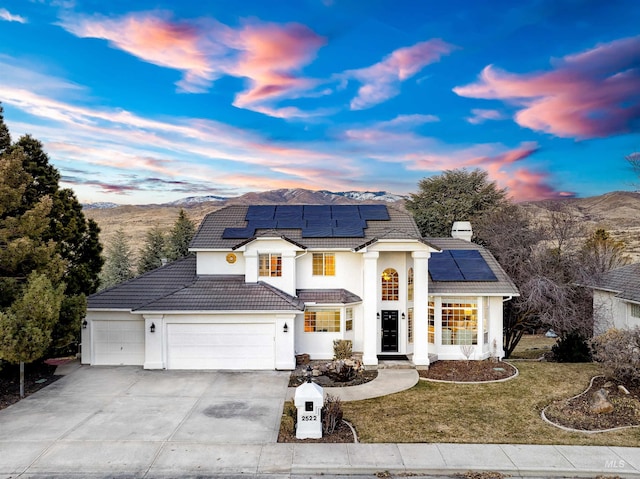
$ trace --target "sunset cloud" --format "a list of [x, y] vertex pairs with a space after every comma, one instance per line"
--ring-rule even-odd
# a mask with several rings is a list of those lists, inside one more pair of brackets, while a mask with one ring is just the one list
[[515, 115], [515, 121], [521, 126], [534, 130], [549, 133], [559, 137], [587, 139], [607, 137], [637, 130], [640, 115], [640, 35], [607, 43], [581, 53], [566, 56], [555, 62], [552, 71], [523, 74], [513, 74], [490, 65], [484, 68], [477, 82], [452, 89], [460, 96], [475, 98], [504, 100], [521, 108]]
[[448, 55], [455, 47], [439, 39], [433, 39], [428, 41], [421, 42], [409, 47], [400, 48], [388, 55], [380, 62], [368, 67], [344, 72], [345, 78], [354, 79], [362, 84], [358, 91], [358, 95], [352, 100], [350, 106], [352, 110], [358, 110], [370, 108], [397, 95], [400, 90], [400, 84], [417, 74], [426, 66], [432, 63], [438, 62], [443, 55]]
[[472, 116], [465, 118], [469, 123], [477, 125], [489, 120], [501, 120], [505, 118], [505, 117], [501, 112], [497, 110], [483, 109], [471, 109]]
[[10, 13], [7, 9], [3, 8], [0, 8], [0, 20], [1, 20], [9, 22], [15, 22], [24, 24], [27, 23], [27, 19], [24, 17]]

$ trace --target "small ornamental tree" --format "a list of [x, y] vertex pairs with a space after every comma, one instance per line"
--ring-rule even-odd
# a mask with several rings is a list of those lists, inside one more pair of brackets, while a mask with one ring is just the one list
[[593, 351], [593, 358], [602, 364], [608, 377], [619, 381], [628, 385], [640, 385], [640, 328], [636, 327], [630, 330], [612, 329], [594, 338], [591, 343]]
[[29, 278], [21, 297], [17, 299], [7, 311], [0, 313], [0, 358], [14, 364], [20, 364], [20, 398], [24, 397], [24, 363], [32, 362], [42, 357], [51, 343], [53, 331], [58, 320], [64, 295], [64, 283], [55, 287], [45, 274], [32, 273]]

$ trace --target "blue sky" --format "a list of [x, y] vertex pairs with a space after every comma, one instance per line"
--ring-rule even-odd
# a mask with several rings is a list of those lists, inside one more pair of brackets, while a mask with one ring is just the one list
[[634, 178], [624, 157], [640, 150], [640, 3], [635, 0], [442, 1], [420, 0], [274, 0], [158, 1], [0, 0], [0, 99], [13, 139], [28, 132], [43, 142], [66, 187], [72, 187], [82, 202], [110, 201], [127, 204], [157, 203], [193, 195], [236, 196], [247, 192], [284, 188], [386, 191], [401, 194], [416, 192], [418, 180], [452, 168], [482, 168], [516, 200], [596, 195], [615, 190], [631, 190]]

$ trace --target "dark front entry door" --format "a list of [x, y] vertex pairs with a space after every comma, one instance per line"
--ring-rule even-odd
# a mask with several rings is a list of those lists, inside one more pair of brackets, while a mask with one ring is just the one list
[[398, 310], [383, 310], [381, 317], [382, 339], [381, 352], [398, 352]]

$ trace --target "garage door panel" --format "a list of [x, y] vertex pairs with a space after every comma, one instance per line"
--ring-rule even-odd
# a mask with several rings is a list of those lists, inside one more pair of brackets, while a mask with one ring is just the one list
[[266, 323], [238, 324], [222, 323], [220, 324], [169, 324], [167, 350], [168, 354], [168, 368], [173, 369], [275, 369], [275, 360], [274, 325]]
[[144, 321], [93, 321], [93, 345], [94, 357], [93, 364], [98, 365], [142, 365], [144, 362], [145, 340]]

